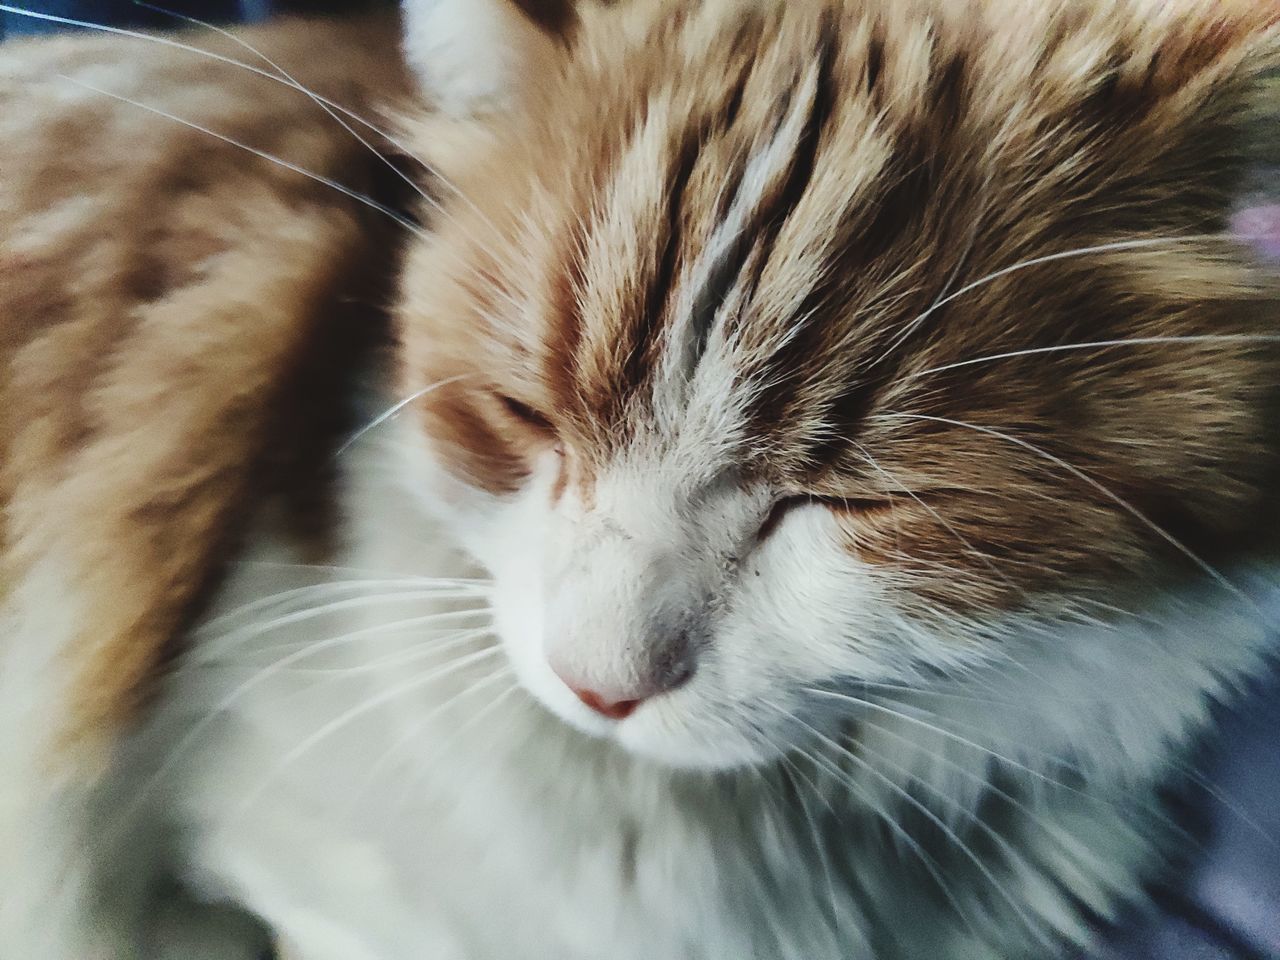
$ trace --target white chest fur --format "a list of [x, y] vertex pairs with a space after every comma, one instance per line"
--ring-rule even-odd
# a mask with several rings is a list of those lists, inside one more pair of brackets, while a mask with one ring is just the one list
[[[329, 570], [298, 567], [289, 547], [265, 532], [241, 561], [200, 635], [194, 655], [175, 679], [160, 724], [178, 760], [164, 773], [180, 783], [177, 815], [183, 835], [192, 838], [183, 872], [214, 896], [229, 897], [261, 913], [304, 960], [414, 960], [442, 958], [747, 956], [773, 919], [760, 914], [785, 906], [786, 923], [825, 929], [803, 855], [765, 849], [789, 832], [759, 789], [667, 774], [568, 729], [517, 689], [500, 650], [484, 632], [483, 591], [461, 582], [476, 574], [425, 522], [408, 521], [377, 480], [376, 450], [357, 450], [348, 501], [360, 506], [346, 547]], [[795, 942], [796, 958], [817, 956], [811, 937], [779, 932], [767, 938]], [[794, 876], [777, 875], [789, 858]], [[274, 605], [265, 599], [298, 590]]]

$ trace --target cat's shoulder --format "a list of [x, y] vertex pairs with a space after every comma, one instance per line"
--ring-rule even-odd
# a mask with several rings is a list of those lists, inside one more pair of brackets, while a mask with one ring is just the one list
[[[171, 638], [196, 602], [266, 453], [300, 437], [333, 406], [323, 394], [328, 374], [341, 365], [362, 312], [384, 299], [388, 244], [403, 228], [358, 197], [384, 204], [392, 173], [359, 139], [388, 150], [389, 144], [360, 120], [381, 129], [407, 89], [392, 18], [339, 22], [293, 20], [240, 32], [233, 37], [196, 29], [146, 39], [96, 33], [0, 45], [0, 489], [3, 585], [12, 594], [36, 564], [56, 557], [63, 581], [95, 618], [66, 643], [78, 669], [76, 729], [108, 729], [137, 702]], [[289, 78], [333, 104], [326, 112]]]

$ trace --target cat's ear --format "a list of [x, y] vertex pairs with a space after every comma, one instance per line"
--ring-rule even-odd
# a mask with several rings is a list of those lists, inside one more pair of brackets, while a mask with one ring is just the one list
[[536, 82], [545, 71], [553, 70], [576, 20], [572, 0], [403, 0], [404, 44], [407, 59], [421, 81], [425, 94], [436, 108], [455, 116], [471, 116], [504, 110], [517, 100], [522, 89]]

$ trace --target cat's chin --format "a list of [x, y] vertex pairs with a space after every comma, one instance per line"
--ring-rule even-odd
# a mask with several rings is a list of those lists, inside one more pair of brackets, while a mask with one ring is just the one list
[[631, 735], [621, 729], [614, 739], [623, 750], [635, 757], [673, 770], [711, 772], [721, 772], [757, 768], [767, 764], [778, 756], [776, 752], [749, 742], [745, 739], [719, 742], [700, 742], [675, 738], [651, 738], [644, 735]]
[[703, 731], [700, 724], [686, 720], [671, 711], [642, 712], [620, 722], [597, 717], [585, 711], [542, 702], [560, 720], [577, 731], [607, 742], [636, 759], [674, 770], [716, 772], [755, 768], [769, 763], [780, 755], [778, 751], [747, 736], [727, 729], [727, 724], [709, 723], [705, 725], [722, 732], [712, 735]]

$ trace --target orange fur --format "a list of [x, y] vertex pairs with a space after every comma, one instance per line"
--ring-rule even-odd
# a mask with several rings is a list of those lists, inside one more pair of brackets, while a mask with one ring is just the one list
[[[607, 11], [585, 6], [563, 59], [547, 66], [516, 115], [476, 124], [469, 139], [443, 140], [429, 122], [420, 147], [437, 155], [462, 194], [434, 238], [412, 252], [400, 310], [407, 386], [450, 381], [420, 402], [426, 428], [470, 480], [503, 491], [520, 476], [521, 453], [484, 428], [493, 392], [507, 392], [544, 413], [590, 474], [643, 431], [656, 368], [682, 312], [681, 281], [707, 245], [750, 158], [797, 113], [787, 161], [764, 186], [732, 265], [750, 289], [726, 323], [739, 335], [734, 390], [763, 382], [742, 447], [743, 468], [781, 491], [851, 502], [892, 501], [893, 512], [847, 510], [850, 549], [905, 575], [913, 591], [956, 608], [1015, 605], [1068, 579], [1082, 590], [1150, 569], [1152, 554], [1178, 554], [1155, 527], [1210, 555], [1241, 545], [1270, 513], [1279, 437], [1273, 413], [1280, 358], [1275, 343], [1218, 341], [1034, 354], [949, 369], [976, 357], [1095, 340], [1275, 333], [1280, 291], [1239, 246], [1202, 235], [1220, 232], [1244, 168], [1264, 71], [1278, 62], [1274, 9], [1248, 2], [1115, 0], [1052, 4], [923, 0], [902, 3], [666, 4], [650, 0]], [[1173, 237], [1184, 242], [1057, 260], [1012, 273], [932, 308], [963, 285], [1027, 259], [1105, 244]], [[1054, 466], [1046, 457], [1078, 466], [1086, 477]]]
[[[4, 573], [0, 583], [12, 585], [44, 554], [67, 558], [68, 576], [93, 614], [73, 652], [80, 681], [66, 737], [97, 742], [130, 718], [230, 540], [252, 476], [300, 425], [280, 423], [290, 385], [322, 368], [315, 341], [349, 336], [333, 328], [354, 311], [342, 299], [360, 295], [389, 258], [380, 216], [327, 187], [199, 132], [58, 78], [63, 73], [156, 107], [363, 191], [374, 186], [377, 162], [302, 93], [235, 67], [141, 41], [76, 36], [0, 47], [0, 318], [0, 386]], [[369, 117], [404, 93], [395, 22], [370, 20], [357, 27], [316, 22], [284, 23], [244, 34], [316, 92]], [[191, 33], [180, 38], [240, 61], [254, 58], [231, 42]], [[315, 420], [315, 402], [291, 412]]]

